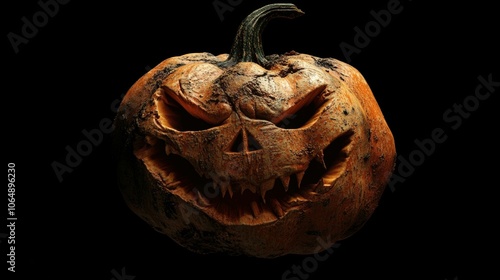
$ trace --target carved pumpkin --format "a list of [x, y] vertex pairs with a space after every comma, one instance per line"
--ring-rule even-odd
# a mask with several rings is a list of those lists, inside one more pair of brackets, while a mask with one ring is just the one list
[[118, 182], [127, 205], [156, 230], [167, 235], [184, 247], [199, 253], [221, 252], [269, 258], [290, 254], [313, 254], [318, 248], [318, 237], [333, 243], [351, 235], [363, 226], [374, 210], [394, 167], [395, 151], [393, 136], [367, 83], [357, 70], [341, 61], [292, 52], [281, 55], [264, 56], [261, 43], [261, 34], [268, 20], [278, 17], [291, 18], [301, 15], [301, 11], [291, 4], [270, 4], [250, 14], [241, 25], [230, 53], [217, 56], [207, 53], [194, 53], [166, 59], [139, 79], [130, 89], [122, 101], [115, 120], [115, 142], [119, 173]]

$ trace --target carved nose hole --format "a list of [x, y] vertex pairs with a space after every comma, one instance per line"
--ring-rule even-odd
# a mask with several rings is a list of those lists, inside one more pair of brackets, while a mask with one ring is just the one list
[[262, 147], [253, 135], [251, 135], [247, 130], [246, 134], [247, 142], [246, 140], [247, 146], [247, 150], [250, 151], [254, 151], [262, 149]]
[[233, 141], [229, 150], [231, 152], [239, 153], [243, 152], [254, 151], [262, 149], [262, 147], [254, 136], [246, 130], [244, 129], [245, 130], [240, 130], [237, 135]]
[[238, 133], [237, 137], [234, 139], [231, 145], [230, 152], [242, 152], [244, 149], [243, 138], [243, 134], [241, 130]]

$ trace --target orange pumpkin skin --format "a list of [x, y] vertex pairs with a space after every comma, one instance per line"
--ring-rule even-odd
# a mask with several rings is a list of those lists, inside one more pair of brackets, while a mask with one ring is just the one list
[[[233, 53], [215, 56], [208, 53], [195, 53], [166, 59], [139, 79], [129, 90], [122, 101], [115, 120], [115, 145], [118, 162], [118, 185], [129, 208], [154, 228], [190, 250], [201, 253], [219, 252], [269, 258], [290, 254], [311, 254], [319, 252], [318, 237], [332, 244], [348, 237], [360, 229], [373, 213], [393, 170], [396, 153], [393, 136], [369, 87], [362, 75], [352, 66], [331, 58], [322, 58], [293, 52], [265, 57], [259, 62], [232, 59]], [[279, 4], [282, 10], [296, 9], [293, 5]]]

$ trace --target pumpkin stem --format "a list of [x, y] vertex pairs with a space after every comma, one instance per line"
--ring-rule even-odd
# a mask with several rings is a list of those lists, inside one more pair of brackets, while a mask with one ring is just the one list
[[240, 62], [253, 62], [262, 66], [266, 65], [268, 61], [265, 57], [262, 44], [262, 34], [264, 29], [269, 21], [275, 18], [283, 18], [292, 19], [304, 14], [304, 12], [297, 8], [294, 4], [284, 3], [278, 3], [274, 4], [270, 4], [256, 10], [245, 18], [240, 25], [229, 55], [226, 61], [222, 62], [220, 66], [228, 67]]

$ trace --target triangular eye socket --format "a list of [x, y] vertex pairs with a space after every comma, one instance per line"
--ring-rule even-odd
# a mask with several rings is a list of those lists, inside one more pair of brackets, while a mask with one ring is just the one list
[[193, 116], [171, 97], [164, 93], [162, 89], [158, 89], [163, 92], [160, 95], [162, 102], [157, 102], [158, 107], [158, 111], [160, 115], [160, 121], [164, 126], [180, 131], [198, 131], [208, 129], [214, 126], [200, 119]]
[[308, 122], [312, 120], [315, 115], [317, 111], [317, 107], [312, 103], [311, 103], [306, 106], [302, 107], [300, 110], [292, 114], [288, 114], [278, 123], [275, 125], [284, 129], [297, 129], [305, 126]]
[[285, 129], [296, 129], [301, 128], [316, 121], [319, 117], [321, 110], [322, 106], [324, 102], [319, 102], [318, 96], [326, 89], [326, 85], [321, 85], [313, 90], [303, 99], [299, 101], [285, 112], [279, 116], [279, 122], [275, 123], [278, 127]]

